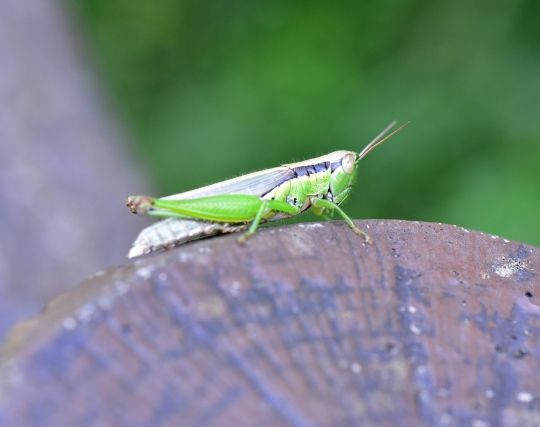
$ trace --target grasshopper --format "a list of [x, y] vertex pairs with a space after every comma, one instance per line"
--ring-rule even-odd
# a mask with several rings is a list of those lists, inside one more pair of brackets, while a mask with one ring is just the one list
[[200, 238], [217, 234], [245, 231], [238, 239], [238, 243], [244, 243], [248, 237], [254, 234], [261, 223], [295, 216], [309, 209], [316, 214], [326, 216], [336, 211], [354, 232], [362, 237], [366, 243], [372, 243], [371, 237], [355, 225], [351, 219], [339, 206], [349, 195], [356, 175], [358, 162], [374, 149], [404, 128], [408, 122], [388, 134], [397, 122], [393, 122], [369, 143], [360, 153], [342, 150], [301, 162], [293, 163], [252, 173], [197, 189], [161, 198], [155, 198], [147, 196], [130, 196], [127, 201], [128, 208], [134, 213], [168, 218], [142, 230], [128, 254], [129, 258], [152, 252], [159, 249], [167, 248]]

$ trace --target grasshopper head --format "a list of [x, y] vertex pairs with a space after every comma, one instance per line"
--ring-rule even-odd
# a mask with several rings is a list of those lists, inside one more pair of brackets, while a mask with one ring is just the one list
[[394, 121], [376, 137], [359, 153], [347, 151], [341, 151], [335, 152], [330, 155], [332, 157], [331, 164], [332, 173], [331, 176], [330, 189], [335, 203], [339, 204], [347, 197], [350, 191], [356, 175], [357, 167], [359, 161], [364, 158], [367, 154], [407, 126], [408, 122], [402, 125], [390, 133], [388, 132], [395, 126], [396, 122]]
[[330, 154], [334, 157], [331, 162], [330, 191], [333, 197], [333, 201], [338, 204], [342, 202], [348, 195], [351, 189], [353, 183], [356, 177], [358, 154], [351, 151], [340, 151]]

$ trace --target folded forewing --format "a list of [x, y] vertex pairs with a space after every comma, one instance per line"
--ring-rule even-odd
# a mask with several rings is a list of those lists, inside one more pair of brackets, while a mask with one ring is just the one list
[[165, 197], [162, 199], [176, 200], [197, 198], [215, 195], [232, 194], [240, 194], [253, 195], [261, 197], [284, 182], [295, 177], [295, 173], [290, 168], [283, 166], [252, 173], [189, 191]]

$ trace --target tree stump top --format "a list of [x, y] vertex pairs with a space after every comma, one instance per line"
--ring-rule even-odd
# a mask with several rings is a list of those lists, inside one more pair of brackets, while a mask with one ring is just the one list
[[357, 221], [375, 239], [375, 245], [366, 245], [341, 222], [301, 224], [260, 230], [245, 246], [236, 245], [234, 236], [212, 238], [139, 259], [98, 274], [52, 301], [42, 314], [14, 328], [0, 350], [0, 426], [180, 426], [280, 425], [287, 426], [476, 425], [532, 425], [540, 419], [540, 249], [451, 225], [398, 221]]

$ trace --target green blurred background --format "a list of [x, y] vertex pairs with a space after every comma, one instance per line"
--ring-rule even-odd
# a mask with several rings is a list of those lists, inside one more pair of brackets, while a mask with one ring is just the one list
[[360, 149], [393, 119], [413, 122], [405, 131], [363, 161], [356, 188], [345, 208], [354, 218], [394, 218], [452, 223], [540, 246], [540, 104], [540, 2], [534, 0], [490, 1], [388, 1], [340, 2], [312, 1], [179, 1], [77, 0], [71, 3], [112, 103], [131, 131], [134, 149], [153, 181], [157, 195], [179, 192], [251, 171], [316, 156], [339, 149]]

